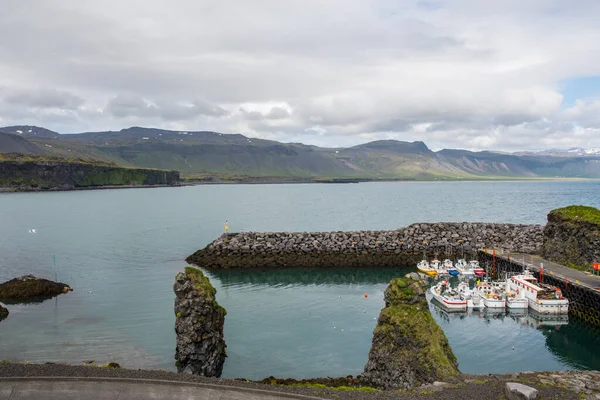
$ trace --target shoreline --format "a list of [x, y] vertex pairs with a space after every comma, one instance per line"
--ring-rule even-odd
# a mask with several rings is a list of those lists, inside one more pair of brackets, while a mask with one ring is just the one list
[[175, 187], [195, 186], [193, 184], [185, 183], [179, 184], [171, 184], [149, 185], [106, 185], [98, 186], [76, 187], [66, 187], [64, 188], [58, 187], [46, 189], [33, 188], [29, 189], [4, 187], [0, 187], [0, 193], [34, 193], [57, 192], [79, 191], [94, 190], [117, 189], [137, 189]]
[[186, 181], [176, 184], [142, 185], [111, 185], [76, 187], [57, 187], [45, 189], [35, 188], [24, 188], [0, 187], [0, 194], [5, 193], [33, 193], [56, 192], [79, 191], [94, 190], [117, 189], [137, 189], [198, 186], [223, 185], [273, 185], [296, 184], [348, 184], [371, 183], [383, 182], [388, 183], [446, 183], [469, 182], [570, 182], [593, 181], [600, 181], [600, 178], [501, 178], [499, 179], [465, 179], [443, 180], [391, 179], [386, 180], [366, 179], [332, 180], [334, 181], [304, 180], [285, 180], [265, 181], [261, 180], [241, 181]]
[[569, 182], [592, 181], [600, 181], [600, 178], [541, 178], [501, 178], [479, 179], [409, 179], [367, 179], [329, 180], [313, 180], [309, 179], [303, 180], [259, 180], [261, 179], [244, 181], [245, 180], [203, 181], [192, 180], [186, 181], [190, 186], [213, 185], [245, 185], [268, 184], [340, 184], [385, 182], [388, 183], [445, 183], [468, 182]]
[[[286, 385], [278, 384], [261, 383], [240, 378], [236, 379], [226, 378], [209, 378], [195, 375], [154, 370], [110, 368], [103, 365], [91, 366], [78, 366], [52, 363], [38, 364], [23, 364], [0, 361], [0, 381], [18, 378], [87, 378], [93, 379], [104, 378], [137, 380], [143, 382], [159, 381], [191, 384], [196, 383], [259, 390], [272, 392], [310, 396], [327, 399], [349, 400], [410, 399], [468, 399], [498, 398], [503, 395], [506, 382], [517, 382], [536, 388], [542, 398], [579, 399], [586, 395], [592, 398], [600, 392], [600, 372], [596, 371], [526, 372], [507, 374], [481, 375], [470, 375], [464, 374], [448, 378], [444, 381], [404, 391], [390, 390], [378, 390], [373, 388], [344, 386], [332, 387], [327, 385], [328, 381], [334, 382], [333, 378], [327, 378], [308, 380], [288, 380]], [[269, 376], [265, 381], [276, 379]], [[337, 378], [343, 381], [349, 378]]]

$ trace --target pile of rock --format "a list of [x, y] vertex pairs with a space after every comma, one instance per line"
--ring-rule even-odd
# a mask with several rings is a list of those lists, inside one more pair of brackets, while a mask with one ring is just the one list
[[393, 279], [385, 292], [385, 307], [380, 313], [374, 333], [368, 361], [360, 380], [371, 386], [387, 389], [410, 389], [425, 384], [430, 384], [459, 374], [457, 361], [442, 330], [431, 316], [425, 295], [428, 284], [415, 273], [411, 273], [405, 278]]
[[208, 278], [198, 269], [187, 267], [184, 272], [178, 273], [174, 284], [176, 320], [175, 324], [176, 340], [176, 365], [179, 372], [185, 372], [210, 377], [220, 377], [226, 356], [226, 346], [223, 336], [224, 317], [227, 311], [216, 302], [216, 290], [211, 284]]
[[440, 254], [451, 256], [475, 252], [477, 248], [490, 247], [502, 248], [511, 251], [535, 253], [542, 247], [543, 227], [538, 225], [493, 224], [485, 223], [424, 223], [411, 225], [403, 229], [388, 231], [318, 232], [284, 232], [262, 233], [251, 232], [224, 234], [201, 250], [188, 257], [187, 261], [206, 268], [315, 267], [360, 266], [366, 267], [393, 266], [410, 264], [419, 260], [425, 251], [429, 256]]

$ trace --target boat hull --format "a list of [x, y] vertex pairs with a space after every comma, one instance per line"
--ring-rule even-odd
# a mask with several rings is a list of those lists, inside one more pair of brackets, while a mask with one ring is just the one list
[[500, 309], [504, 309], [506, 306], [505, 301], [504, 299], [500, 299], [488, 298], [484, 296], [481, 296], [484, 304], [486, 308]]
[[534, 301], [529, 298], [529, 305], [532, 309], [540, 314], [546, 315], [549, 314], [568, 314], [568, 302], [560, 301], [546, 300], [542, 300]]
[[423, 273], [429, 276], [433, 276], [437, 275], [437, 271], [428, 269], [417, 268], [419, 272]]
[[528, 309], [529, 305], [527, 299], [507, 299], [506, 303], [506, 307], [512, 310], [524, 310]]
[[431, 288], [430, 292], [435, 300], [445, 308], [449, 310], [467, 310], [467, 301], [463, 299], [457, 298], [449, 298], [445, 296], [440, 295], [436, 293], [434, 288]]

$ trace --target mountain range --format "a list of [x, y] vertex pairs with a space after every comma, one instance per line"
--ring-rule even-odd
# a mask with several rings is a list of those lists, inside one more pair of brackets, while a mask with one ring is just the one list
[[517, 153], [513, 154], [485, 151], [477, 152], [447, 149], [435, 152], [431, 150], [422, 141], [408, 142], [389, 140], [381, 140], [346, 148], [325, 148], [297, 143], [288, 143], [252, 138], [239, 134], [226, 134], [208, 131], [174, 131], [150, 128], [132, 127], [118, 131], [90, 132], [75, 134], [63, 134], [35, 126], [8, 126], [0, 129], [0, 152], [21, 152], [72, 158], [77, 157], [117, 163], [122, 166], [179, 170], [187, 178], [226, 177], [230, 176], [312, 179], [412, 179], [420, 180], [449, 179], [541, 178], [564, 177], [600, 178], [600, 153], [575, 150]]

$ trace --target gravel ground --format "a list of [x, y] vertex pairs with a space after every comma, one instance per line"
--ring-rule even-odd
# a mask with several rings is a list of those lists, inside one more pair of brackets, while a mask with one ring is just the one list
[[[238, 379], [229, 379], [207, 378], [203, 377], [157, 370], [141, 370], [119, 369], [91, 366], [74, 366], [48, 363], [44, 364], [23, 364], [0, 362], [0, 378], [5, 377], [103, 377], [164, 380], [187, 382], [195, 382], [251, 388], [306, 395], [329, 399], [347, 400], [396, 399], [431, 399], [448, 400], [464, 399], [468, 400], [491, 399], [505, 399], [504, 390], [505, 382], [511, 381], [523, 383], [538, 389], [540, 399], [578, 400], [583, 398], [598, 399], [595, 394], [581, 394], [571, 390], [546, 383], [541, 385], [539, 375], [535, 373], [528, 373], [505, 375], [462, 375], [435, 386], [422, 387], [417, 390], [409, 391], [384, 391], [368, 392], [357, 390], [339, 390], [293, 386], [269, 385]], [[571, 375], [562, 373], [563, 378]], [[576, 370], [573, 374], [579, 374]]]

